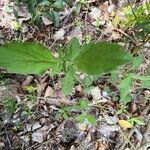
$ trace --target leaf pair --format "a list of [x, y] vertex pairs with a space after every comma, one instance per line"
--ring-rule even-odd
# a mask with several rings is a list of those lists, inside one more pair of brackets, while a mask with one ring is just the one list
[[110, 43], [108, 42], [102, 42], [86, 44], [80, 48], [80, 46], [79, 41], [75, 38], [70, 41], [65, 50], [65, 56], [62, 60], [54, 58], [52, 54], [49, 52], [48, 48], [38, 43], [33, 43], [27, 42], [23, 43], [19, 42], [15, 42], [9, 43], [1, 47], [0, 48], [0, 66], [7, 69], [8, 71], [13, 73], [28, 74], [40, 74], [50, 68], [56, 72], [60, 73], [63, 63], [65, 70], [65, 77], [62, 82], [63, 91], [67, 95], [69, 94], [71, 90], [70, 90], [74, 85], [74, 77], [76, 70], [74, 69], [78, 68], [79, 71], [92, 75], [98, 75], [102, 73], [108, 72], [112, 70], [116, 69], [116, 67], [129, 62], [131, 60], [131, 56], [126, 52], [122, 50], [122, 49], [119, 45]]

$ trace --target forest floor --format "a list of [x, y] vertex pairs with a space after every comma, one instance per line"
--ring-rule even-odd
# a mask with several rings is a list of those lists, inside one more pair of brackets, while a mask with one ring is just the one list
[[[56, 75], [52, 76], [47, 72], [41, 76], [31, 75], [27, 76], [7, 73], [0, 67], [0, 149], [5, 150], [146, 150], [150, 149], [150, 82], [146, 81], [148, 84], [144, 86], [138, 79], [134, 79], [130, 87], [125, 85], [124, 89], [125, 93], [129, 94], [130, 100], [126, 105], [121, 105], [120, 101], [121, 96], [118, 85], [130, 73], [142, 76], [150, 76], [147, 70], [150, 60], [150, 34], [146, 34], [141, 38], [138, 31], [133, 28], [123, 28], [118, 20], [114, 20], [114, 11], [117, 17], [122, 15], [122, 8], [131, 5], [141, 6], [143, 1], [126, 2], [122, 1], [92, 0], [82, 5], [80, 12], [77, 15], [73, 10], [73, 6], [64, 8], [60, 13], [60, 23], [57, 27], [49, 20], [43, 17], [40, 27], [30, 23], [31, 16], [25, 6], [20, 6], [18, 10], [18, 21], [21, 28], [18, 27], [14, 14], [9, 11], [7, 6], [11, 6], [12, 2], [8, 0], [0, 0], [0, 45], [13, 40], [26, 41], [37, 41], [42, 43], [50, 48], [55, 53], [55, 48], [59, 46], [63, 47], [72, 37], [77, 37], [81, 44], [85, 43], [101, 41], [108, 41], [117, 43], [123, 46], [129, 52], [138, 59], [131, 70], [128, 70], [128, 66], [124, 66], [115, 74], [105, 74], [94, 80], [90, 83], [87, 81], [85, 90], [83, 83], [79, 81], [75, 85], [71, 96], [64, 96], [60, 86], [60, 77]], [[78, 122], [74, 117], [76, 113], [72, 106], [77, 102], [86, 98], [89, 100], [89, 106], [88, 113], [96, 118], [96, 125], [93, 125], [87, 121], [83, 123]], [[83, 74], [79, 74], [79, 79], [85, 78]], [[124, 122], [119, 124], [117, 120], [123, 120]], [[72, 107], [72, 109], [68, 111], [66, 107]], [[124, 80], [125, 83], [129, 81]]]

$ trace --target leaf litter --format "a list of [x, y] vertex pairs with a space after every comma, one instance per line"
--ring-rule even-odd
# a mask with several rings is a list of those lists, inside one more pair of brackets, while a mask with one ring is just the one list
[[[150, 94], [149, 89], [138, 90], [138, 81], [134, 82], [136, 90], [135, 90], [129, 94], [132, 95], [133, 103], [128, 103], [129, 108], [135, 107], [133, 111], [128, 108], [126, 113], [125, 110], [118, 110], [120, 107], [116, 101], [111, 100], [119, 98], [111, 96], [118, 93], [118, 85], [115, 85], [115, 91], [111, 86], [113, 83], [108, 79], [103, 76], [92, 83], [93, 89], [89, 90], [89, 93], [85, 93], [82, 89], [83, 85], [79, 82], [77, 86], [75, 87], [72, 95], [65, 97], [60, 87], [60, 77], [52, 77], [46, 73], [44, 77], [31, 76], [15, 77], [11, 74], [4, 74], [3, 81], [5, 80], [8, 82], [0, 83], [0, 99], [6, 97], [10, 97], [19, 102], [18, 110], [10, 114], [9, 114], [4, 111], [4, 104], [0, 102], [0, 129], [1, 133], [0, 138], [0, 149], [20, 148], [27, 149], [55, 149], [86, 150], [117, 149], [121, 150], [138, 148], [139, 149], [148, 149], [149, 145], [150, 120], [149, 115], [150, 109], [149, 102]], [[36, 40], [45, 44], [53, 49], [58, 45], [62, 46], [70, 39], [73, 37], [79, 37], [81, 43], [88, 42], [86, 35], [89, 34], [88, 39], [91, 35], [93, 41], [98, 41], [103, 40], [119, 42], [126, 34], [127, 36], [129, 31], [115, 30], [112, 24], [112, 13], [128, 3], [122, 0], [117, 3], [117, 1], [107, 1], [103, 2], [93, 1], [89, 1], [90, 9], [89, 11], [84, 4], [78, 15], [73, 15], [70, 9], [64, 24], [63, 23], [58, 27], [53, 26], [52, 22], [44, 18], [42, 27], [40, 28], [29, 23], [30, 15], [25, 7], [20, 7], [19, 19], [18, 20], [22, 28], [19, 31], [12, 29], [10, 22], [15, 21], [15, 17], [9, 13], [5, 6], [11, 6], [11, 1], [0, 2], [0, 30], [2, 35], [0, 37], [1, 44], [12, 39], [27, 40]], [[88, 97], [90, 107], [89, 114], [93, 114], [96, 118], [98, 125], [94, 126], [86, 122], [79, 124], [73, 119], [74, 111], [69, 113], [70, 119], [64, 120], [62, 116], [56, 117], [57, 112], [60, 107], [64, 105], [67, 106], [78, 104], [80, 99]], [[144, 53], [146, 63], [142, 63], [138, 71], [139, 74], [145, 74], [145, 72], [149, 58], [148, 44], [144, 44], [143, 54]], [[139, 116], [143, 117], [145, 125], [139, 126], [140, 125], [132, 126], [128, 121], [131, 116], [135, 117]], [[35, 91], [29, 91], [23, 88], [26, 86], [30, 86], [35, 87]], [[133, 38], [128, 46], [133, 47], [132, 42]], [[27, 104], [27, 100], [29, 105], [32, 105], [31, 109]], [[62, 17], [66, 18], [66, 12]], [[119, 111], [123, 111], [120, 115]]]

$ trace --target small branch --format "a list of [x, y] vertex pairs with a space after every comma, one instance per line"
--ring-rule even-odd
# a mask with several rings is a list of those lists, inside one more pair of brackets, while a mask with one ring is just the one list
[[38, 99], [45, 100], [45, 102], [46, 102], [51, 105], [62, 106], [63, 105], [67, 105], [72, 106], [70, 105], [75, 105], [78, 103], [76, 102], [65, 99], [61, 98], [63, 99], [53, 98], [47, 98], [41, 97], [37, 97]]

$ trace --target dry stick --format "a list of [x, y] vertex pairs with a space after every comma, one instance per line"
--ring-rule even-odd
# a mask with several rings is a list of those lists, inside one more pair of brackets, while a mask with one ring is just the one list
[[10, 149], [12, 147], [11, 144], [9, 137], [6, 131], [6, 135], [8, 142]]
[[49, 49], [53, 49], [52, 48], [56, 42], [58, 40], [56, 39], [55, 39], [49, 48]]
[[44, 100], [51, 105], [61, 106], [62, 105], [75, 105], [78, 103], [76, 102], [75, 102], [62, 98], [63, 99], [51, 98], [37, 97], [39, 99]]

